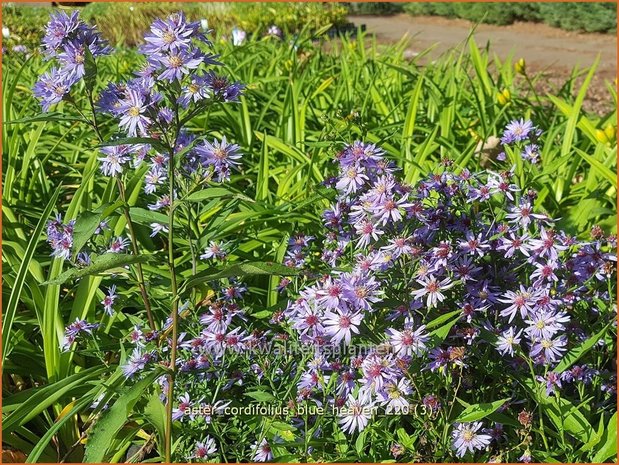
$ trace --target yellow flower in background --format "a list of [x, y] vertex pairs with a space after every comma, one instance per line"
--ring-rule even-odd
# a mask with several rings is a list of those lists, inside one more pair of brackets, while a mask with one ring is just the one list
[[609, 141], [609, 139], [607, 135], [604, 130], [598, 129], [595, 132], [596, 139], [600, 142], [603, 143], [608, 143]]
[[615, 139], [616, 133], [616, 128], [612, 124], [608, 124], [604, 129], [604, 132], [607, 137], [609, 141], [613, 141]]
[[498, 103], [502, 106], [507, 104], [511, 99], [511, 93], [508, 89], [504, 89], [503, 91], [497, 94], [497, 99]]
[[521, 58], [514, 64], [514, 68], [516, 72], [516, 73], [525, 75], [524, 74], [526, 73], [526, 67], [525, 60], [522, 58]]

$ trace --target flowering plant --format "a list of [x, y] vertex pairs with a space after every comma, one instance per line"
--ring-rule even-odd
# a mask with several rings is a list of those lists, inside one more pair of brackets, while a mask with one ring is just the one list
[[[39, 232], [46, 229], [51, 265], [45, 293], [42, 319], [43, 349], [49, 379], [56, 380], [8, 414], [2, 431], [21, 435], [23, 412], [36, 401], [51, 412], [45, 396], [70, 400], [28, 458], [36, 462], [55, 433], [70, 447], [58, 447], [58, 460], [113, 461], [425, 461], [467, 460], [508, 461], [606, 459], [615, 410], [615, 236], [606, 236], [600, 227], [573, 238], [540, 208], [539, 193], [528, 187], [523, 171], [544, 162], [544, 134], [527, 119], [512, 121], [505, 130], [494, 171], [472, 172], [447, 158], [414, 183], [378, 145], [357, 141], [343, 147], [329, 135], [320, 146], [335, 150], [336, 171], [308, 202], [329, 204], [317, 225], [313, 216], [292, 235], [275, 244], [275, 260], [248, 251], [247, 241], [266, 241], [252, 236], [253, 205], [283, 230], [285, 211], [246, 197], [242, 187], [256, 185], [256, 200], [267, 197], [269, 175], [254, 183], [250, 149], [232, 129], [211, 123], [210, 112], [231, 113], [237, 101], [245, 107], [245, 87], [223, 71], [226, 59], [214, 54], [205, 25], [188, 21], [181, 12], [153, 22], [139, 50], [141, 67], [103, 84], [110, 48], [94, 29], [74, 14], [56, 13], [47, 27], [43, 50], [53, 64], [33, 88], [48, 118], [86, 124], [96, 141], [79, 187], [68, 199], [69, 208], [48, 221], [62, 190], [57, 188], [43, 212]], [[103, 193], [97, 205], [85, 196], [85, 187], [97, 183]], [[238, 30], [235, 40], [246, 53], [256, 43]], [[258, 171], [268, 173], [269, 158], [262, 154]]]

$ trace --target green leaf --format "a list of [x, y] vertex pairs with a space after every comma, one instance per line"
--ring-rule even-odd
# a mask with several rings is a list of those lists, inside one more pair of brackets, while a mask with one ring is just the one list
[[52, 195], [40, 217], [28, 243], [14, 282], [11, 288], [11, 292], [6, 309], [3, 316], [2, 331], [2, 365], [4, 368], [4, 363], [8, 348], [13, 335], [11, 330], [26, 278], [40, 236], [53, 209], [62, 189], [61, 184]]
[[494, 412], [500, 408], [503, 404], [509, 400], [507, 398], [488, 403], [484, 403], [474, 404], [467, 407], [465, 409], [456, 419], [455, 422], [463, 423], [476, 421], [486, 417]]
[[430, 322], [426, 325], [426, 329], [431, 329], [447, 321], [457, 315], [459, 315], [462, 313], [461, 310], [456, 310], [451, 312], [441, 315]]
[[131, 207], [130, 210], [130, 215], [133, 222], [136, 223], [148, 226], [152, 223], [158, 223], [167, 226], [169, 221], [168, 216], [162, 213], [141, 208], [137, 207]]
[[144, 410], [144, 414], [149, 423], [155, 427], [158, 437], [158, 443], [161, 448], [164, 443], [166, 415], [165, 407], [158, 395], [154, 392]]
[[216, 198], [222, 198], [226, 197], [235, 198], [248, 201], [250, 202], [254, 202], [254, 200], [240, 193], [236, 193], [229, 190], [225, 188], [219, 187], [211, 187], [194, 192], [180, 201], [189, 202], [199, 202]]
[[576, 153], [592, 167], [592, 171], [596, 172], [610, 182], [613, 187], [617, 188], [617, 178], [615, 173], [601, 161], [579, 149], [575, 148]]
[[159, 139], [144, 137], [123, 137], [104, 142], [94, 147], [96, 148], [109, 146], [128, 145], [146, 144], [150, 145], [157, 150], [167, 153], [169, 149]]
[[[60, 381], [53, 383], [35, 391], [9, 415], [3, 420], [2, 429], [3, 434], [7, 434], [13, 431], [19, 426], [23, 425], [55, 403], [65, 398], [69, 398], [77, 394], [79, 391], [84, 389], [85, 383], [91, 379], [99, 377], [106, 369], [103, 365], [87, 369], [66, 378]], [[11, 402], [10, 396], [5, 402]]]
[[245, 396], [250, 397], [258, 401], [259, 402], [271, 402], [276, 401], [276, 398], [271, 394], [267, 392], [263, 391], [251, 391], [253, 392], [249, 392], [245, 393]]
[[612, 458], [615, 458], [617, 454], [617, 414], [616, 411], [610, 419], [606, 428], [606, 440], [598, 450], [590, 462], [594, 463], [600, 463], [605, 462]]
[[79, 215], [75, 222], [73, 240], [73, 257], [75, 258], [82, 248], [92, 236], [99, 225], [101, 218], [101, 213], [91, 212], [87, 211]]
[[260, 276], [258, 275], [276, 275], [287, 276], [301, 274], [300, 270], [291, 268], [280, 264], [265, 262], [249, 262], [245, 263], [235, 264], [223, 269], [211, 268], [197, 275], [186, 282], [185, 287], [190, 288], [203, 283], [208, 282], [222, 278], [231, 277]]
[[96, 62], [88, 46], [84, 50], [85, 57], [84, 64], [84, 77], [85, 86], [89, 93], [92, 93], [96, 83], [97, 73], [97, 67]]
[[61, 418], [54, 423], [45, 433], [27, 457], [26, 463], [34, 463], [38, 462], [41, 455], [51, 440], [64, 425], [69, 421], [73, 419], [73, 416], [92, 403], [92, 396], [86, 396], [81, 399]]
[[6, 125], [15, 124], [29, 123], [40, 122], [68, 122], [85, 121], [79, 117], [70, 116], [60, 112], [50, 112], [48, 113], [44, 113], [36, 116], [17, 119], [5, 122]]
[[[430, 333], [430, 335], [432, 342], [435, 346], [439, 344], [447, 338], [451, 329], [460, 319], [461, 311], [457, 311], [458, 315], [457, 317], [442, 326], [439, 327]], [[447, 315], [443, 315], [440, 319]], [[451, 313], [456, 313], [455, 311]]]
[[549, 417], [557, 429], [562, 429], [578, 440], [583, 444], [589, 443], [595, 433], [592, 426], [579, 409], [566, 399], [560, 398], [552, 397], [552, 402], [545, 407], [544, 411]]
[[143, 255], [135, 256], [137, 255], [107, 253], [107, 254], [94, 258], [91, 265], [83, 268], [73, 268], [61, 274], [54, 279], [44, 282], [43, 285], [55, 285], [62, 284], [72, 279], [77, 279], [86, 276], [99, 274], [109, 270], [120, 268], [131, 264], [148, 262], [154, 258], [151, 256]]
[[365, 447], [365, 440], [368, 430], [369, 429], [363, 429], [365, 430], [361, 431], [355, 442], [355, 449], [357, 453], [358, 457], [362, 457]]
[[597, 344], [600, 339], [604, 336], [607, 330], [611, 327], [611, 323], [609, 323], [600, 331], [589, 338], [577, 347], [574, 348], [564, 355], [560, 362], [553, 371], [558, 374], [560, 374], [571, 366], [593, 347]]
[[116, 401], [101, 417], [97, 422], [89, 436], [84, 457], [84, 463], [101, 463], [105, 461], [106, 452], [119, 431], [128, 420], [134, 406], [143, 395], [146, 390], [151, 387], [155, 379], [161, 375], [160, 371], [155, 371], [150, 373], [143, 379], [125, 391]]

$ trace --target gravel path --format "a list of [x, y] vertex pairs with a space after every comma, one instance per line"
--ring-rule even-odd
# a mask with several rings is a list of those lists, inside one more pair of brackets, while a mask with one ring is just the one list
[[[600, 60], [590, 91], [588, 92], [586, 108], [598, 112], [604, 112], [612, 103], [605, 82], [613, 82], [617, 74], [617, 36], [610, 34], [587, 34], [571, 32], [536, 23], [516, 23], [508, 26], [478, 25], [475, 34], [475, 39], [479, 47], [484, 47], [489, 42], [491, 53], [495, 53], [500, 59], [505, 59], [511, 54], [514, 62], [523, 57], [527, 64], [527, 68], [533, 72], [543, 72], [546, 78], [540, 85], [544, 91], [552, 91], [553, 87], [564, 81], [574, 67], [585, 68], [591, 66], [599, 52]], [[434, 59], [451, 49], [462, 45], [474, 24], [466, 20], [437, 17], [415, 17], [405, 14], [390, 16], [349, 16], [348, 20], [356, 25], [365, 24], [369, 33], [374, 33], [380, 42], [397, 42], [405, 35], [409, 37], [408, 53], [412, 55], [433, 47], [427, 55], [428, 59]]]

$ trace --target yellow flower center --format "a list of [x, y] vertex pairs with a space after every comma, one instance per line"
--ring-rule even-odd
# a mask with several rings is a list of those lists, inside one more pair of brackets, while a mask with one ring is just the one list
[[174, 34], [170, 33], [171, 32], [167, 32], [163, 34], [162, 38], [165, 43], [169, 45], [170, 44], [173, 42], [174, 42], [175, 38]]
[[137, 117], [140, 113], [140, 108], [136, 106], [132, 107], [131, 107], [128, 112], [131, 117]]
[[182, 59], [177, 55], [172, 55], [174, 56], [170, 56], [169, 61], [171, 67], [176, 68], [180, 67], [182, 64]]

